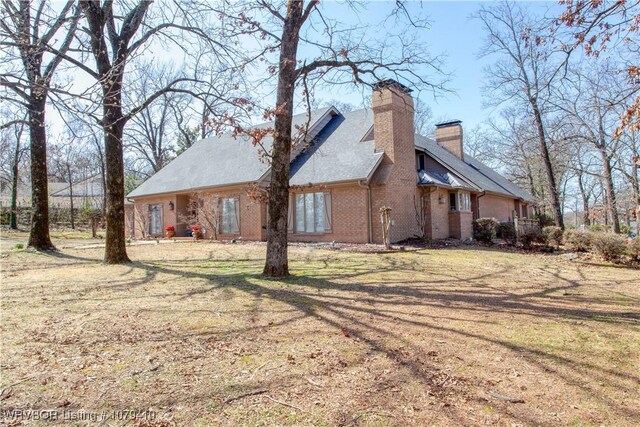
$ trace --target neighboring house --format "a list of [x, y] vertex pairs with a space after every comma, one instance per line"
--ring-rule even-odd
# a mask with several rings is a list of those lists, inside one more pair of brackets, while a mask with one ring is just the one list
[[[465, 239], [472, 236], [473, 218], [491, 216], [503, 221], [512, 220], [514, 215], [529, 217], [533, 198], [501, 175], [464, 153], [462, 127], [458, 121], [436, 125], [436, 141], [414, 134], [414, 110], [410, 90], [396, 82], [390, 80], [378, 83], [373, 92], [372, 109], [342, 113], [333, 107], [312, 111], [305, 140], [293, 146], [290, 183], [289, 232], [291, 241], [383, 242], [379, 210], [384, 206], [392, 209], [391, 240], [395, 242], [416, 236], [433, 239], [450, 238]], [[128, 195], [135, 205], [135, 213], [127, 216], [130, 226], [135, 222], [135, 235], [158, 236], [162, 235], [166, 226], [174, 225], [178, 236], [187, 235], [191, 200], [196, 197], [200, 206], [213, 212], [217, 220], [218, 238], [240, 238], [263, 241], [268, 233], [266, 201], [255, 194], [268, 187], [270, 168], [249, 138], [234, 138], [229, 134], [199, 141]], [[296, 115], [294, 119], [294, 130], [307, 123], [307, 115]], [[261, 143], [268, 152], [272, 141], [266, 137]]]
[[71, 204], [71, 195], [73, 195], [73, 204], [75, 209], [80, 209], [88, 206], [93, 209], [102, 209], [104, 198], [103, 184], [101, 175], [95, 175], [88, 178], [76, 182], [71, 185], [65, 182], [64, 187], [53, 192], [50, 192], [50, 206], [55, 207], [62, 207], [69, 208]]
[[[30, 183], [19, 182], [17, 192], [17, 207], [22, 208], [31, 207], [31, 202], [32, 192]], [[70, 185], [69, 184], [53, 176], [48, 176], [49, 205], [54, 206], [55, 200], [52, 195]], [[11, 204], [11, 183], [4, 181], [0, 181], [0, 208], [10, 208]]]

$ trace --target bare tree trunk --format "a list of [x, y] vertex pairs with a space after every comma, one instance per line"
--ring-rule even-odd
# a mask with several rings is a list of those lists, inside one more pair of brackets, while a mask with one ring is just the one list
[[280, 277], [289, 275], [287, 250], [288, 246], [287, 236], [289, 188], [289, 182], [293, 105], [296, 77], [296, 62], [299, 37], [299, 31], [302, 19], [303, 1], [289, 1], [287, 8], [287, 14], [283, 29], [280, 50], [278, 86], [277, 90], [276, 113], [273, 140], [270, 187], [269, 194], [269, 234], [267, 244], [266, 260], [263, 274], [267, 276]]
[[590, 225], [589, 210], [589, 198], [586, 193], [586, 192], [582, 178], [582, 171], [580, 171], [578, 177], [578, 186], [580, 194], [582, 199], [583, 211], [583, 223], [586, 227]]
[[72, 229], [75, 229], [74, 205], [73, 200], [73, 184], [72, 180], [71, 167], [69, 163], [67, 163], [67, 175], [69, 182], [70, 204], [70, 224]]
[[[126, 252], [124, 194], [124, 172], [123, 149], [122, 143], [125, 121], [122, 114], [120, 99], [114, 100], [121, 97], [120, 87], [113, 87], [109, 88], [105, 85], [104, 120], [105, 128], [111, 131], [105, 133], [106, 175], [107, 196], [106, 219], [106, 245], [104, 262], [110, 264], [117, 264], [130, 262]], [[112, 85], [118, 86], [119, 82]]]
[[541, 114], [536, 100], [530, 97], [530, 101], [534, 114], [537, 130], [540, 146], [541, 155], [545, 166], [545, 170], [547, 177], [548, 189], [550, 193], [555, 224], [557, 226], [564, 229], [564, 223], [557, 187], [554, 173], [547, 144], [547, 141]]
[[640, 180], [638, 177], [638, 164], [634, 162], [632, 166], [632, 184], [635, 204], [634, 208], [636, 212], [636, 234], [640, 237]]
[[[48, 251], [55, 249], [51, 241], [49, 230], [48, 176], [47, 171], [47, 158], [45, 116], [46, 94], [33, 94], [29, 109], [30, 135], [31, 170], [32, 192], [31, 226], [28, 246], [35, 249]], [[37, 91], [43, 91], [42, 87], [37, 89]]]
[[21, 131], [19, 136], [16, 139], [16, 148], [14, 152], [12, 167], [11, 208], [10, 206], [10, 228], [17, 231], [17, 197], [19, 174], [20, 146]]
[[614, 233], [620, 233], [620, 223], [617, 208], [617, 204], [615, 190], [613, 180], [611, 162], [604, 148], [599, 148], [602, 161], [604, 181], [605, 181], [606, 198], [608, 215], [611, 219]]

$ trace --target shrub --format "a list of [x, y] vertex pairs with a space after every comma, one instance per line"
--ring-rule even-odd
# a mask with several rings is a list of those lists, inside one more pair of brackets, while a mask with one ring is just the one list
[[15, 245], [15, 249], [18, 250], [24, 249], [24, 244], [20, 243], [18, 243]]
[[506, 243], [511, 244], [515, 244], [517, 240], [517, 236], [515, 227], [512, 222], [503, 222], [499, 223], [496, 231], [497, 237], [503, 239]]
[[542, 234], [545, 240], [546, 244], [550, 246], [553, 244], [557, 248], [559, 247], [563, 237], [563, 231], [560, 227], [554, 226], [547, 226], [542, 229]]
[[637, 261], [640, 261], [640, 236], [628, 240], [627, 243], [627, 251], [631, 258]]
[[625, 252], [625, 240], [622, 236], [615, 234], [604, 233], [602, 234], [598, 234], [593, 237], [592, 244], [594, 252], [606, 260], [611, 261], [618, 261]]
[[625, 224], [620, 224], [620, 230], [621, 234], [626, 235], [624, 236], [629, 236], [632, 230], [630, 226], [628, 226]]
[[519, 236], [519, 240], [524, 248], [527, 249], [531, 248], [533, 243], [544, 243], [545, 239], [541, 232], [537, 230], [530, 230], [523, 233]]
[[599, 232], [603, 231], [603, 226], [599, 224], [592, 224], [588, 226], [589, 230], [593, 232]]
[[593, 235], [589, 232], [581, 230], [566, 230], [563, 237], [565, 245], [572, 250], [579, 252], [583, 252], [588, 251], [591, 247]]
[[495, 218], [479, 218], [474, 221], [474, 238], [479, 241], [485, 243], [492, 243], [492, 240], [497, 237], [497, 231], [499, 223]]
[[554, 218], [551, 216], [544, 213], [538, 213], [534, 215], [534, 219], [537, 219], [542, 227], [547, 226], [554, 225], [555, 223]]

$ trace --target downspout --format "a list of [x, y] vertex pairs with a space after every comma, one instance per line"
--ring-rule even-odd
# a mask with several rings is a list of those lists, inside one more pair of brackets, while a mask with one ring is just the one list
[[372, 201], [371, 190], [370, 185], [365, 181], [364, 185], [362, 181], [358, 181], [358, 185], [363, 188], [367, 188], [367, 197], [368, 219], [368, 243], [372, 243], [373, 239], [372, 230]]

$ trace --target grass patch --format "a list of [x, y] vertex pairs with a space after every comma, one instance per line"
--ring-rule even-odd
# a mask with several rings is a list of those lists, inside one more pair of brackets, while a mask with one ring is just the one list
[[[64, 249], [56, 256], [43, 256], [23, 251], [10, 251], [2, 260], [0, 351], [1, 390], [13, 384], [2, 405], [8, 408], [59, 408], [67, 399], [73, 409], [154, 410], [181, 425], [456, 425], [640, 425], [638, 386], [640, 367], [640, 275], [637, 270], [607, 268], [570, 262], [560, 256], [504, 253], [496, 249], [459, 248], [388, 254], [359, 254], [297, 246], [290, 248], [290, 278], [272, 281], [261, 276], [265, 245], [190, 244], [129, 246], [128, 252], [134, 263], [121, 266], [103, 265], [101, 249]], [[524, 399], [519, 406], [491, 397], [490, 392]], [[14, 246], [16, 236], [2, 237], [1, 244]]]

